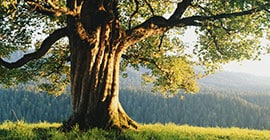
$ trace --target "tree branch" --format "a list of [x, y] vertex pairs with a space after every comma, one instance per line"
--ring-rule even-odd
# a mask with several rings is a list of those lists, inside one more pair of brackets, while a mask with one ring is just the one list
[[[219, 22], [222, 29], [226, 31], [226, 33], [230, 35], [230, 31], [233, 31], [231, 29], [227, 29], [224, 25], [224, 24], [221, 19], [218, 19]], [[208, 13], [212, 16], [214, 16], [214, 15], [210, 10], [206, 8], [201, 6], [202, 5], [197, 5], [198, 7]], [[214, 24], [213, 26], [215, 26]], [[217, 27], [217, 26], [216, 25], [216, 27]]]
[[256, 12], [264, 10], [264, 9], [259, 7], [248, 10], [242, 11], [241, 12], [225, 13], [207, 16], [200, 16], [182, 17], [182, 16], [185, 11], [191, 4], [193, 0], [184, 0], [180, 3], [178, 3], [178, 5], [174, 13], [168, 20], [163, 17], [159, 16], [154, 16], [150, 18], [143, 23], [131, 29], [126, 31], [126, 36], [122, 39], [122, 43], [121, 45], [124, 50], [125, 50], [125, 48], [146, 38], [153, 35], [156, 35], [164, 33], [165, 31], [174, 27], [196, 26], [201, 26], [203, 25], [202, 21], [211, 21], [218, 20], [226, 18], [237, 17], [252, 14]]
[[160, 37], [159, 45], [158, 46], [160, 52], [161, 50], [161, 49], [164, 37], [165, 37], [165, 31]]
[[[50, 0], [47, 1], [47, 3], [41, 3], [31, 0], [27, 0], [26, 3], [33, 7], [33, 10], [41, 13], [47, 15], [51, 16], [52, 15], [56, 16], [67, 15], [76, 16], [77, 12], [76, 13], [76, 9], [73, 11], [68, 8], [64, 7], [60, 7], [56, 5]], [[48, 5], [50, 6], [47, 6]]]
[[168, 30], [168, 24], [167, 26], [168, 21], [163, 17], [159, 16], [155, 16], [150, 18], [143, 23], [131, 29], [126, 31], [126, 36], [124, 36], [120, 45], [122, 48], [120, 49], [124, 50], [131, 45], [136, 43], [150, 36], [161, 34], [166, 31], [167, 28]]
[[152, 16], [155, 16], [153, 7], [151, 5], [147, 0], [144, 0], [147, 5], [149, 8], [152, 14]]
[[169, 26], [173, 27], [178, 26], [176, 27], [193, 26], [200, 26], [203, 25], [199, 22], [201, 21], [210, 21], [222, 19], [224, 18], [237, 17], [251, 14], [263, 10], [258, 8], [254, 8], [249, 10], [239, 12], [229, 13], [225, 13], [209, 16], [194, 16], [183, 18], [179, 20], [174, 20], [170, 21]]
[[177, 4], [177, 8], [176, 9], [172, 15], [169, 19], [169, 21], [179, 20], [182, 16], [183, 14], [186, 10], [191, 4], [193, 0], [183, 0], [182, 2]]
[[129, 30], [131, 27], [132, 18], [138, 13], [139, 8], [139, 4], [138, 0], [134, 0], [136, 5], [135, 11], [130, 15], [129, 20]]
[[270, 13], [270, 10], [266, 8], [264, 8], [265, 11], [269, 13]]
[[217, 50], [221, 55], [225, 55], [219, 45], [218, 40], [214, 32], [210, 29], [207, 30], [210, 35], [212, 38], [215, 46]]
[[194, 16], [182, 19], [183, 20], [188, 19], [192, 19], [194, 21], [200, 21], [213, 20], [222, 19], [224, 18], [237, 17], [251, 14], [258, 11], [262, 11], [261, 10], [257, 8], [254, 8], [252, 9], [240, 12], [228, 13], [219, 14], [211, 16]]
[[[143, 58], [139, 56], [135, 56], [136, 58], [143, 62], [147, 62], [153, 64], [156, 68], [165, 73], [169, 73], [169, 70], [163, 68], [158, 64], [157, 64], [155, 60], [147, 58]], [[121, 57], [124, 59], [130, 59], [131, 57], [135, 57], [134, 56], [122, 55]]]
[[66, 28], [62, 28], [55, 31], [51, 34], [42, 42], [41, 46], [37, 51], [32, 53], [26, 54], [21, 58], [15, 62], [7, 62], [0, 58], [0, 65], [1, 65], [7, 68], [12, 69], [20, 67], [32, 60], [34, 60], [40, 58], [46, 54], [53, 44], [61, 38], [66, 36], [67, 34], [66, 30], [68, 29]]

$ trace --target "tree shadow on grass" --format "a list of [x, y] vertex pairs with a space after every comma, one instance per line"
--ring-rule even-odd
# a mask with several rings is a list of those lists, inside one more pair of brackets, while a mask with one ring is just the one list
[[0, 139], [3, 140], [12, 140], [15, 138], [12, 138], [11, 133], [12, 135], [12, 131], [11, 130], [1, 129], [0, 130]]
[[52, 127], [54, 128], [36, 128], [32, 129], [32, 131], [36, 137], [37, 139], [41, 139], [44, 140], [49, 139], [53, 137], [51, 133], [49, 133], [53, 130], [56, 130], [56, 128]]
[[[15, 132], [17, 130], [10, 130], [4, 129], [0, 129], [0, 140], [15, 140], [28, 139], [28, 137], [23, 136]], [[50, 130], [52, 129], [45, 128], [36, 128], [32, 129], [32, 131], [34, 135], [30, 137], [34, 139], [46, 140], [52, 138], [52, 134], [48, 132], [52, 131]]]

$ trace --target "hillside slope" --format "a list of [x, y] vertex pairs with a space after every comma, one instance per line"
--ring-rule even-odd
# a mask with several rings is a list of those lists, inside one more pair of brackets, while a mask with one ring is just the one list
[[266, 77], [258, 76], [253, 75], [244, 73], [228, 72], [217, 72], [216, 74], [207, 76], [207, 77], [200, 79], [198, 83], [203, 88], [217, 88], [221, 90], [229, 90], [227, 89], [233, 90], [237, 90], [243, 92], [254, 92], [259, 93], [257, 92], [263, 93], [270, 94], [270, 77]]
[[[266, 90], [257, 90], [263, 88], [268, 90], [268, 78], [258, 77], [246, 74], [225, 72], [210, 76], [199, 81], [202, 90], [197, 94], [192, 95], [186, 94], [182, 94], [170, 98], [166, 98], [159, 94], [150, 92], [149, 86], [141, 86], [140, 72], [135, 71], [131, 71], [128, 78], [122, 79], [121, 80], [120, 100], [127, 113], [135, 120], [142, 123], [154, 123], [158, 122], [163, 123], [173, 122], [177, 124], [187, 124], [197, 126], [209, 126], [213, 127], [217, 126], [224, 127], [230, 127], [235, 126], [245, 128], [270, 129], [270, 93]], [[24, 120], [28, 122], [37, 122], [41, 121], [60, 122], [68, 119], [71, 112], [71, 106], [69, 94], [64, 94], [57, 97], [49, 96], [44, 93], [40, 93], [26, 92], [19, 89], [10, 89], [8, 90], [0, 90], [0, 113], [0, 122], [7, 120]]]

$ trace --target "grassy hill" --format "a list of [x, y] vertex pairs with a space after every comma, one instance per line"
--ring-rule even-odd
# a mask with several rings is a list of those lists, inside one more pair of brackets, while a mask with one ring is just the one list
[[42, 123], [28, 124], [22, 121], [17, 122], [5, 122], [0, 125], [0, 139], [10, 140], [19, 139], [21, 140], [26, 139], [38, 139], [47, 140], [45, 139], [60, 140], [62, 139], [71, 140], [75, 139], [80, 140], [92, 140], [96, 139], [100, 140], [104, 140], [108, 139], [113, 140], [126, 140], [149, 140], [147, 139], [156, 140], [169, 140], [194, 139], [207, 140], [218, 139], [247, 140], [245, 139], [254, 140], [252, 139], [261, 140], [265, 140], [270, 139], [270, 131], [264, 130], [257, 130], [234, 128], [212, 128], [196, 127], [185, 125], [180, 126], [173, 124], [164, 124], [166, 125], [159, 124], [151, 124], [141, 125], [137, 131], [128, 130], [123, 132], [111, 131], [106, 131], [97, 129], [93, 129], [86, 132], [79, 131], [76, 127], [71, 132], [65, 133], [58, 131], [57, 128], [62, 125], [58, 123]]

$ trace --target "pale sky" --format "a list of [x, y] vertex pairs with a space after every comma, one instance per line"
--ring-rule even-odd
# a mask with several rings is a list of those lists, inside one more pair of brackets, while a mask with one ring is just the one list
[[[270, 54], [265, 54], [267, 55], [260, 56], [261, 60], [255, 61], [248, 60], [240, 62], [232, 62], [224, 66], [224, 70], [229, 71], [237, 72], [241, 72], [253, 74], [259, 76], [265, 76], [270, 77]], [[261, 45], [267, 47], [265, 46], [269, 46], [270, 48], [270, 41], [266, 40], [267, 39], [262, 39], [261, 41]]]
[[259, 76], [265, 76], [270, 77], [270, 53], [269, 55], [263, 56], [261, 61], [248, 61], [236, 62], [232, 62], [228, 64], [226, 64], [223, 68], [223, 70], [228, 71], [238, 72], [242, 72], [252, 74]]
[[[259, 76], [265, 76], [270, 77], [270, 54], [262, 56], [261, 55], [261, 60], [255, 61], [248, 60], [239, 62], [230, 62], [230, 63], [223, 66], [223, 71], [241, 72], [246, 73], [247, 73]], [[197, 39], [197, 35], [195, 32], [195, 28], [191, 28], [184, 34], [183, 39], [183, 41], [193, 47]], [[262, 40], [262, 45], [265, 46], [270, 46], [270, 41], [264, 40]]]

